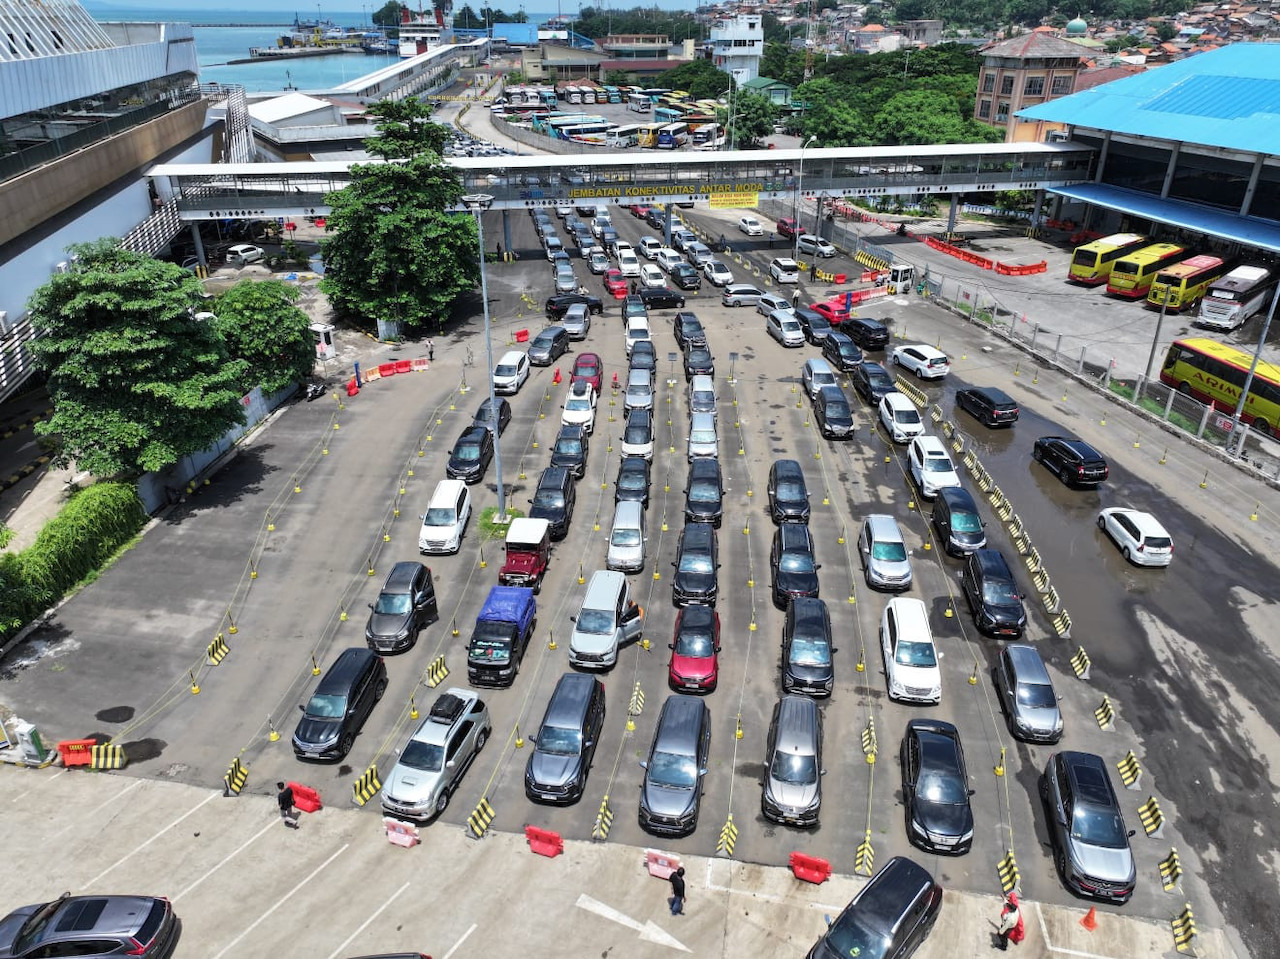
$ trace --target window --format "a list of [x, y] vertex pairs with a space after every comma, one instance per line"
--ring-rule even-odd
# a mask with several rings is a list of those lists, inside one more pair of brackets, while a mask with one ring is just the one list
[[1000, 93], [1005, 96], [1012, 95], [1014, 88], [1014, 77], [1010, 75], [1002, 78]]
[[1056, 76], [1052, 78], [1051, 91], [1052, 95], [1057, 96], [1062, 96], [1072, 93], [1073, 77], [1066, 75], [1062, 76]]
[[980, 119], [989, 119], [991, 114], [991, 100], [982, 100], [979, 104], [978, 113]]
[[1006, 101], [1000, 101], [998, 105], [996, 120], [999, 122], [1007, 122], [1009, 114], [1009, 103]]
[[984, 74], [982, 88], [982, 92], [986, 93], [990, 93], [994, 92], [995, 80], [995, 75], [989, 72]]
[[1024, 96], [1043, 96], [1045, 85], [1045, 78], [1041, 76], [1033, 76], [1026, 79], [1024, 89]]

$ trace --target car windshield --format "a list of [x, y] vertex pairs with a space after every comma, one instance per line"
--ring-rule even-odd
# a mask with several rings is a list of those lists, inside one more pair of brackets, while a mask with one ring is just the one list
[[689, 488], [689, 499], [694, 502], [709, 503], [715, 503], [719, 498], [719, 491], [714, 482], [708, 481], [697, 481]]
[[480, 448], [478, 444], [467, 443], [460, 444], [455, 448], [454, 455], [455, 459], [461, 462], [471, 462], [478, 461], [480, 457]]
[[571, 397], [566, 404], [566, 410], [574, 412], [589, 412], [592, 408], [590, 401], [587, 397]]
[[1110, 848], [1125, 848], [1128, 844], [1123, 820], [1115, 808], [1092, 805], [1081, 801], [1075, 806], [1071, 830], [1072, 838], [1088, 844]]
[[1016, 591], [1015, 585], [1011, 582], [1002, 580], [989, 580], [983, 584], [982, 594], [984, 602], [996, 605], [1012, 605], [1020, 601], [1020, 597]]
[[611, 545], [623, 547], [632, 547], [639, 546], [641, 542], [641, 537], [639, 529], [633, 528], [615, 528], [612, 533], [610, 541]]
[[582, 453], [582, 440], [573, 438], [562, 438], [557, 440], [554, 449], [556, 453], [577, 455]]
[[974, 513], [963, 511], [953, 511], [951, 518], [952, 531], [966, 533], [975, 533], [980, 532], [982, 527], [980, 518]]
[[647, 382], [641, 382], [637, 383], [633, 382], [627, 386], [627, 396], [638, 397], [647, 396], [651, 393], [651, 388]]
[[308, 718], [334, 719], [341, 719], [346, 713], [347, 700], [345, 696], [316, 694], [312, 696], [307, 705], [305, 713]]
[[690, 443], [698, 445], [708, 445], [716, 443], [716, 434], [714, 430], [692, 430], [690, 434]]
[[711, 408], [715, 406], [715, 394], [711, 391], [695, 391], [692, 396], [692, 405], [701, 408]]
[[837, 922], [830, 927], [825, 941], [832, 954], [860, 959], [883, 959], [889, 947], [894, 942], [892, 938], [862, 925], [856, 912], [851, 910], [841, 915]]
[[1052, 687], [1046, 684], [1034, 683], [1023, 683], [1018, 686], [1016, 696], [1019, 705], [1033, 709], [1044, 709], [1056, 707], [1056, 698]]
[[827, 400], [825, 404], [825, 414], [828, 418], [845, 417], [851, 417], [850, 409], [846, 401], [839, 399]]
[[794, 501], [806, 499], [807, 494], [806, 490], [802, 484], [794, 481], [784, 481], [777, 484], [775, 495], [776, 499], [780, 501]]
[[648, 779], [653, 784], [681, 788], [692, 788], [696, 781], [697, 771], [693, 757], [665, 752], [655, 752], [650, 759], [648, 767]]
[[678, 568], [680, 572], [699, 573], [711, 573], [714, 568], [709, 553], [690, 551], [684, 551], [681, 556]]
[[921, 419], [917, 410], [913, 409], [895, 409], [893, 416], [894, 421], [900, 424], [921, 424]]
[[847, 357], [856, 361], [861, 356], [860, 351], [856, 345], [851, 343], [841, 343], [838, 346], [841, 357]]
[[798, 321], [792, 320], [783, 320], [780, 325], [783, 332], [786, 333], [800, 333], [801, 329]]
[[619, 487], [628, 490], [639, 490], [644, 489], [646, 482], [645, 476], [642, 472], [634, 470], [626, 470], [621, 473], [618, 480]]
[[628, 425], [625, 431], [624, 437], [624, 441], [630, 445], [650, 443], [650, 431], [647, 423], [637, 423], [632, 425]]
[[538, 490], [535, 494], [533, 505], [539, 507], [546, 509], [555, 509], [562, 508], [565, 503], [565, 497], [559, 490], [543, 490]]
[[782, 553], [779, 564], [781, 571], [796, 573], [815, 573], [815, 565], [812, 555], [807, 552], [795, 551], [787, 551]]
[[577, 628], [579, 632], [605, 635], [612, 633], [614, 629], [613, 611], [583, 608], [580, 612], [577, 621]]
[[438, 772], [443, 768], [444, 748], [439, 745], [410, 740], [401, 754], [399, 762], [414, 769], [432, 772]]
[[[375, 603], [373, 611], [377, 614], [391, 615], [408, 613], [411, 608], [411, 599], [407, 593], [382, 592]], [[449, 519], [445, 523], [451, 523], [453, 519]]]
[[817, 781], [818, 773], [816, 757], [812, 755], [802, 755], [788, 754], [779, 749], [775, 753], [770, 772], [771, 778], [781, 782], [795, 784], [811, 784]]
[[482, 635], [478, 629], [476, 634], [472, 637], [468, 653], [468, 658], [475, 661], [482, 661], [496, 663], [503, 663], [509, 661], [511, 654], [511, 640], [509, 636]]
[[917, 795], [926, 801], [947, 804], [963, 804], [968, 800], [966, 785], [950, 770], [944, 771], [927, 769], [921, 769], [919, 780], [916, 785]]
[[814, 332], [829, 331], [831, 328], [830, 323], [824, 318], [819, 316], [811, 316], [808, 321], [809, 328]]
[[831, 650], [829, 642], [824, 638], [794, 637], [791, 647], [790, 660], [793, 664], [805, 666], [825, 666], [831, 662]]
[[949, 458], [942, 456], [934, 457], [932, 456], [925, 459], [924, 466], [926, 472], [950, 473], [954, 473], [954, 467]]
[[431, 526], [449, 526], [454, 524], [455, 520], [455, 514], [453, 508], [440, 507], [428, 509], [424, 519], [424, 525]]
[[580, 730], [572, 728], [564, 728], [545, 725], [539, 732], [536, 743], [536, 747], [538, 751], [559, 755], [576, 755], [580, 753], [581, 749], [582, 738]]
[[675, 648], [676, 655], [688, 657], [701, 658], [711, 657], [713, 650], [713, 643], [709, 633], [684, 631], [677, 636]]
[[540, 334], [533, 342], [533, 348], [540, 349], [550, 349], [554, 342], [554, 336], [545, 336]]
[[895, 662], [902, 665], [921, 667], [933, 667], [937, 666], [936, 650], [933, 644], [928, 642], [912, 641], [904, 641], [899, 643], [895, 655]]
[[500, 376], [512, 376], [516, 375], [517, 370], [514, 365], [506, 364], [499, 364], [495, 370], [495, 375]]
[[868, 371], [868, 380], [873, 387], [882, 387], [887, 389], [891, 389], [895, 386], [892, 378], [883, 370]]

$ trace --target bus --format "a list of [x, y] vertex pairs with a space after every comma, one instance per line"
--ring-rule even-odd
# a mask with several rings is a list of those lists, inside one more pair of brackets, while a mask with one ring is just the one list
[[653, 123], [639, 125], [637, 131], [637, 144], [640, 148], [647, 149], [657, 148], [658, 144], [660, 131], [664, 128], [662, 124]]
[[630, 149], [639, 146], [639, 134], [644, 125], [637, 124], [619, 126], [610, 132], [606, 142], [607, 147], [617, 149]]
[[571, 85], [565, 88], [567, 93], [567, 99], [570, 104], [581, 104], [584, 102], [581, 88], [575, 85]]
[[614, 128], [614, 124], [607, 121], [588, 123], [559, 127], [554, 129], [552, 134], [554, 138], [574, 141], [596, 143], [603, 145], [607, 144], [607, 138]]
[[696, 132], [700, 127], [716, 123], [716, 115], [696, 112], [690, 112], [681, 117], [682, 121], [688, 124], [691, 133]]
[[714, 122], [701, 125], [695, 128], [690, 124], [692, 131], [691, 143], [696, 147], [715, 142], [720, 137], [721, 133], [720, 126]]
[[[1234, 414], [1252, 361], [1252, 355], [1207, 338], [1192, 338], [1176, 341], [1170, 346], [1160, 373], [1161, 382], [1213, 406], [1221, 412]], [[1243, 422], [1268, 435], [1278, 436], [1277, 425], [1280, 421], [1280, 367], [1260, 360], [1257, 366], [1242, 415]]]
[[659, 106], [653, 108], [653, 117], [655, 121], [664, 124], [669, 124], [681, 121], [684, 111], [667, 106]]
[[555, 109], [558, 104], [558, 99], [554, 88], [541, 88], [538, 92], [539, 102], [550, 109]]
[[1078, 247], [1073, 254], [1068, 279], [1074, 282], [1091, 286], [1104, 284], [1108, 280], [1114, 261], [1125, 254], [1139, 249], [1149, 242], [1146, 236], [1130, 233], [1121, 233], [1104, 237]]
[[1187, 257], [1188, 253], [1183, 247], [1168, 243], [1159, 243], [1146, 246], [1114, 260], [1106, 288], [1107, 294], [1129, 299], [1146, 298], [1157, 273]]
[[610, 85], [605, 85], [604, 90], [609, 103], [622, 103], [622, 92], [618, 86]]
[[671, 123], [661, 127], [658, 134], [657, 147], [661, 149], [675, 149], [685, 145], [688, 141], [689, 133], [687, 124], [682, 123]]
[[642, 113], [650, 112], [652, 108], [652, 101], [649, 96], [643, 93], [631, 93], [628, 98], [627, 105], [627, 110]]
[[640, 92], [649, 97], [652, 104], [656, 105], [661, 97], [670, 91], [665, 88], [643, 88]]
[[1264, 308], [1268, 299], [1274, 292], [1277, 285], [1277, 275], [1267, 268], [1254, 265], [1244, 265], [1236, 268], [1211, 284], [1201, 302], [1199, 314], [1193, 324], [1206, 328], [1229, 331], [1239, 328], [1244, 322]]
[[1224, 275], [1234, 265], [1219, 257], [1210, 255], [1196, 255], [1158, 272], [1152, 284], [1147, 299], [1149, 306], [1163, 308], [1175, 312], [1198, 306], [1210, 283]]

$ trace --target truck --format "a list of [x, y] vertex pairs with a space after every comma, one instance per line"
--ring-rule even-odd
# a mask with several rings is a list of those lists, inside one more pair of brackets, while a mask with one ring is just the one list
[[536, 624], [536, 601], [530, 588], [497, 585], [491, 588], [475, 624], [469, 643], [467, 659], [468, 681], [473, 686], [509, 687], [513, 684]]
[[517, 517], [509, 524], [505, 542], [506, 559], [499, 572], [499, 583], [505, 586], [530, 587], [535, 594], [539, 592], [549, 563], [550, 549], [550, 524], [548, 520], [523, 517]]

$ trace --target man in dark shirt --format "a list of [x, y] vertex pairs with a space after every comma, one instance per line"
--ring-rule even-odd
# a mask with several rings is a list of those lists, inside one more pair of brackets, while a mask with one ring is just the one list
[[279, 791], [277, 798], [280, 813], [286, 827], [298, 829], [298, 818], [294, 811], [294, 797], [292, 788], [281, 780], [276, 784]]
[[673, 895], [669, 901], [672, 916], [682, 915], [685, 895], [684, 867], [678, 867], [669, 877]]

